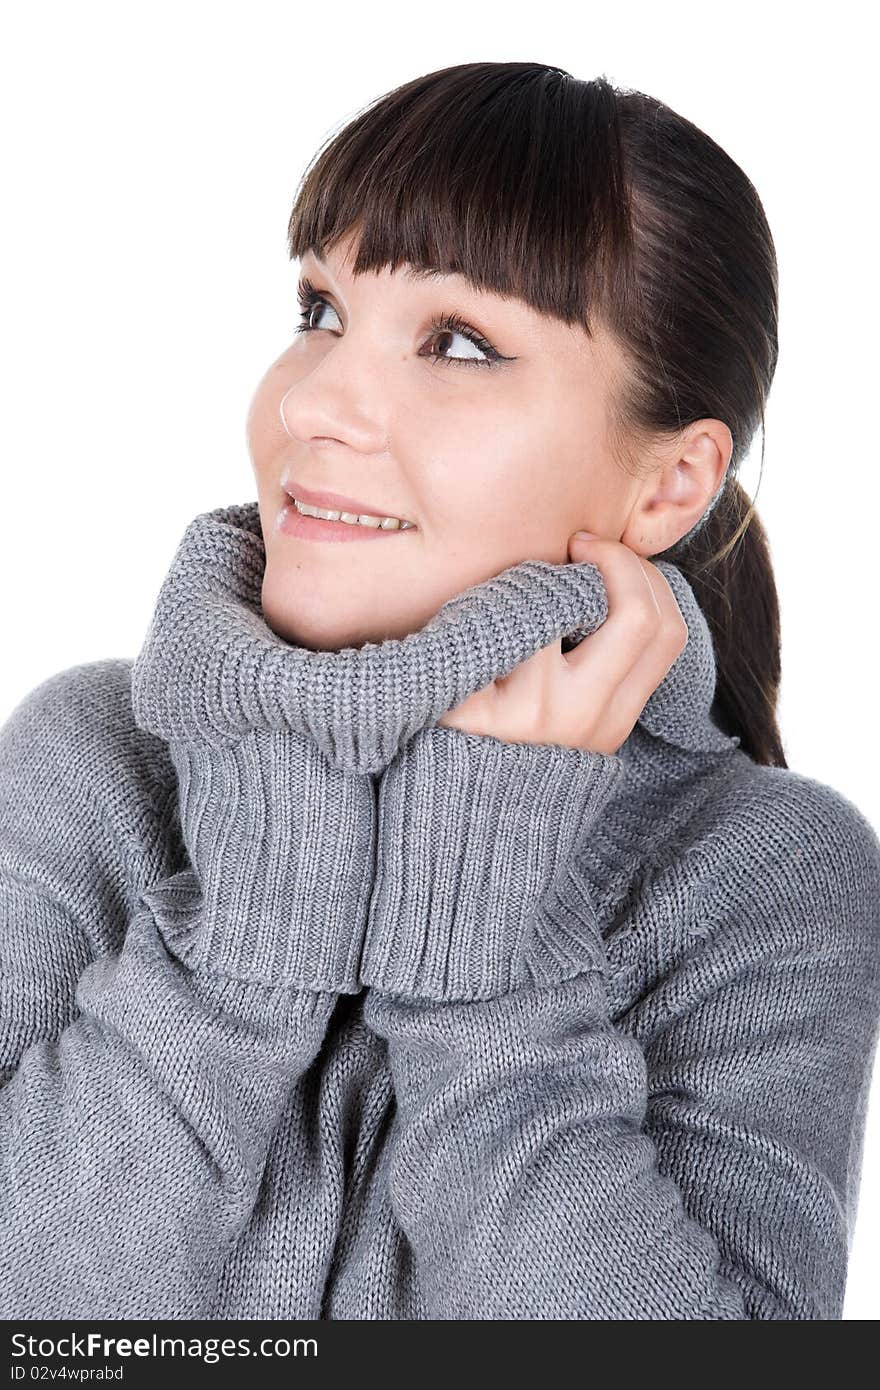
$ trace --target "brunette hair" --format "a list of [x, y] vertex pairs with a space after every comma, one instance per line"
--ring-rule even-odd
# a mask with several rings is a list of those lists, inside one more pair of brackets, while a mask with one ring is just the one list
[[319, 256], [353, 228], [359, 232], [354, 274], [405, 263], [426, 274], [460, 273], [480, 288], [520, 298], [535, 309], [591, 331], [597, 321], [614, 335], [630, 368], [611, 405], [613, 448], [621, 466], [637, 473], [650, 466], [651, 441], [673, 437], [702, 417], [720, 418], [732, 432], [733, 450], [722, 492], [706, 518], [660, 557], [678, 564], [693, 587], [712, 634], [718, 670], [713, 716], [757, 763], [786, 767], [776, 712], [780, 673], [780, 624], [778, 598], [766, 533], [736, 474], [760, 422], [764, 454], [764, 407], [777, 362], [777, 269], [773, 240], [756, 190], [738, 165], [703, 131], [654, 97], [613, 87], [603, 76], [582, 82], [561, 68], [537, 63], [475, 62], [446, 67], [415, 79], [376, 99], [323, 143], [303, 176], [288, 223], [290, 259], [312, 250]]

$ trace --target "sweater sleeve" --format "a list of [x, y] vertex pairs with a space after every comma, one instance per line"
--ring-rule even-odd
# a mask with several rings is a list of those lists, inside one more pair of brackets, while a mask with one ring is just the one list
[[690, 949], [657, 978], [628, 1017], [614, 1021], [608, 952], [571, 851], [579, 835], [587, 836], [619, 771], [617, 758], [557, 748], [509, 745], [438, 726], [415, 738], [389, 768], [380, 784], [378, 868], [364, 958], [365, 1020], [386, 1042], [398, 1105], [388, 1166], [391, 1206], [414, 1254], [431, 1317], [441, 1319], [839, 1319], [880, 1007], [880, 844], [852, 803], [815, 783], [807, 796], [780, 788], [773, 802], [776, 829], [759, 816], [750, 845], [741, 840], [708, 867], [704, 887], [716, 907], [701, 920], [693, 885], [669, 879], [664, 914], [693, 914]]
[[258, 732], [222, 749], [193, 744], [174, 750], [188, 864], [139, 892], [118, 951], [99, 951], [123, 844], [115, 792], [81, 780], [78, 769], [94, 762], [53, 695], [40, 688], [21, 703], [0, 731], [0, 1314], [11, 1318], [177, 1318], [210, 1316], [222, 1267], [256, 1202], [270, 1139], [291, 1089], [316, 1055], [339, 993], [358, 992], [357, 970], [372, 878], [376, 795], [371, 779], [344, 776], [300, 735]]

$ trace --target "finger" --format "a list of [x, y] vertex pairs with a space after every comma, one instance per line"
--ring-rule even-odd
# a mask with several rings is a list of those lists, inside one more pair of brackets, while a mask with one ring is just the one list
[[666, 676], [685, 647], [689, 636], [688, 628], [668, 581], [659, 569], [649, 561], [641, 560], [642, 564], [661, 613], [661, 626], [653, 642], [649, 643], [619, 686], [615, 699], [621, 718], [632, 716], [632, 723], [636, 722], [650, 696]]
[[619, 541], [597, 538], [584, 543], [576, 552], [578, 558], [596, 565], [602, 576], [608, 599], [608, 615], [599, 628], [562, 658], [574, 678], [581, 681], [589, 671], [593, 698], [600, 702], [609, 703], [621, 685], [655, 640], [662, 626], [662, 613], [654, 587], [635, 552]]
[[658, 638], [666, 648], [680, 652], [686, 644], [689, 636], [688, 627], [673, 590], [663, 572], [649, 560], [639, 557], [642, 566], [651, 585], [661, 613], [661, 633]]

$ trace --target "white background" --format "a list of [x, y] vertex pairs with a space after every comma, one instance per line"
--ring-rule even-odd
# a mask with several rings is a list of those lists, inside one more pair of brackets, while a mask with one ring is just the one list
[[[770, 535], [783, 613], [784, 661], [781, 718], [789, 766], [842, 790], [880, 827], [875, 711], [878, 455], [869, 403], [876, 395], [875, 73], [866, 6], [636, 5], [382, 4], [350, 9], [269, 3], [176, 4], [34, 4], [7, 11], [0, 64], [0, 114], [4, 133], [2, 253], [3, 488], [1, 720], [41, 679], [72, 664], [137, 654], [162, 577], [187, 522], [200, 511], [256, 497], [243, 431], [249, 399], [263, 371], [289, 341], [296, 317], [295, 270], [284, 249], [287, 219], [299, 178], [320, 143], [368, 101], [415, 75], [457, 62], [536, 60], [656, 95], [707, 131], [745, 170], [762, 196], [780, 264], [780, 360], [770, 401], [759, 509]], [[880, 1068], [876, 1069], [845, 1316], [871, 1320], [880, 1314]], [[753, 494], [759, 471], [760, 437], [740, 480]]]

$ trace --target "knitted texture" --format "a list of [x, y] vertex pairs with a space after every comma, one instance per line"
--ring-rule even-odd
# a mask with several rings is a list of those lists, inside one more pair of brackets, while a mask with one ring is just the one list
[[[192, 739], [215, 746], [234, 741], [251, 729], [286, 729], [309, 735], [336, 767], [361, 773], [382, 771], [411, 735], [557, 638], [579, 639], [594, 631], [607, 617], [607, 598], [599, 569], [591, 563], [554, 565], [543, 561], [525, 561], [450, 599], [417, 634], [330, 652], [312, 651], [286, 642], [267, 625], [259, 602], [266, 557], [256, 502], [202, 513], [187, 527], [160, 592], [149, 632], [132, 672], [132, 704], [137, 725], [168, 741]], [[706, 719], [714, 690], [714, 662], [704, 619], [688, 583], [675, 565], [659, 562], [675, 591], [688, 625], [701, 627], [700, 640], [684, 650], [663, 689], [654, 692], [642, 718], [646, 727], [692, 747], [723, 748], [729, 743]], [[689, 701], [696, 702], [695, 718], [687, 718]]]
[[195, 517], [172, 559], [137, 661], [96, 661], [57, 673], [25, 696], [0, 729], [0, 1317], [10, 1318], [647, 1319], [839, 1319], [859, 1189], [866, 1108], [880, 1019], [880, 842], [863, 814], [838, 791], [786, 769], [758, 767], [712, 720], [716, 668], [709, 630], [684, 575], [663, 562], [690, 638], [618, 754], [502, 741], [436, 725], [439, 715], [554, 640], [583, 638], [605, 619], [608, 599], [597, 567], [524, 562], [458, 595], [410, 637], [323, 654], [282, 641], [259, 608], [265, 558], [255, 502]]

